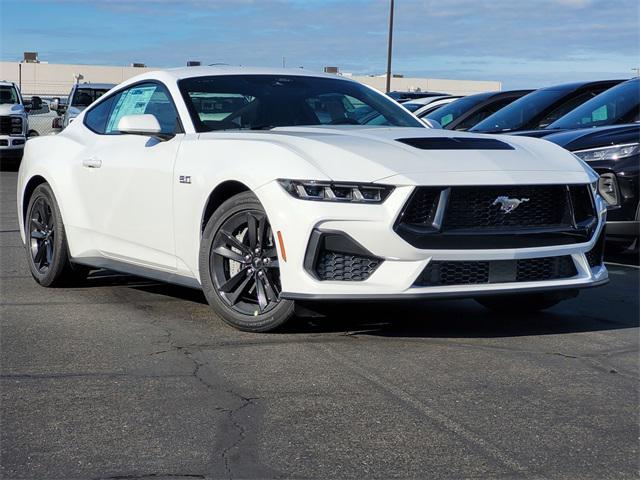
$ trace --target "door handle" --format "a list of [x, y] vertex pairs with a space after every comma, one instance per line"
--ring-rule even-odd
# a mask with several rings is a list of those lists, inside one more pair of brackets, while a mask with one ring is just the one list
[[95, 158], [90, 158], [88, 159], [84, 159], [82, 163], [84, 167], [91, 168], [100, 168], [102, 164], [102, 160]]

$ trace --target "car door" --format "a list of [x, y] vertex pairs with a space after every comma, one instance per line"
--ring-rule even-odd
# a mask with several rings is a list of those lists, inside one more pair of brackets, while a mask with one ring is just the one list
[[[168, 271], [175, 270], [176, 266], [172, 215], [174, 163], [183, 135], [175, 106], [167, 89], [159, 83], [146, 82], [128, 88], [114, 95], [87, 113], [85, 123], [88, 127], [98, 133], [96, 141], [84, 151], [81, 160], [81, 179], [84, 198], [89, 199], [88, 222], [91, 226], [97, 249], [104, 257], [144, 267]], [[162, 136], [122, 134], [116, 129], [119, 121], [124, 115], [153, 114], [161, 125]]]

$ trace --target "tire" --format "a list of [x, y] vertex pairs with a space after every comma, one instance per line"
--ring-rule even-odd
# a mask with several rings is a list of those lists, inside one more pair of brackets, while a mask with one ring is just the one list
[[39, 284], [46, 287], [56, 287], [74, 284], [86, 278], [89, 271], [87, 267], [71, 264], [69, 255], [65, 229], [58, 205], [52, 190], [48, 184], [44, 183], [36, 187], [29, 200], [25, 220], [26, 251], [28, 264], [32, 275]]
[[293, 316], [295, 302], [278, 298], [281, 290], [278, 253], [266, 213], [257, 198], [250, 192], [243, 192], [227, 200], [216, 210], [207, 223], [201, 242], [199, 260], [199, 268], [202, 287], [208, 302], [215, 312], [228, 324], [242, 331], [259, 332], [271, 331], [281, 326]]
[[578, 290], [568, 290], [570, 291], [524, 294], [479, 297], [475, 299], [481, 305], [491, 310], [502, 313], [532, 313], [550, 308], [567, 299], [577, 296]]
[[28, 138], [34, 137], [38, 137], [39, 135], [38, 131], [32, 130], [28, 132]]

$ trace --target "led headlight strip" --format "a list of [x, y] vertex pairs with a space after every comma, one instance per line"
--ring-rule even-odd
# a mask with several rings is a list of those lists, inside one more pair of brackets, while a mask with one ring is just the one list
[[309, 180], [301, 180], [279, 179], [278, 181], [285, 190], [294, 197], [304, 200], [375, 204], [382, 203], [387, 198], [394, 188], [393, 186], [364, 183], [332, 182]]
[[628, 143], [630, 144], [625, 144], [603, 147], [577, 151], [572, 152], [577, 156], [584, 161], [611, 160], [615, 160], [629, 157], [640, 152], [640, 143]]

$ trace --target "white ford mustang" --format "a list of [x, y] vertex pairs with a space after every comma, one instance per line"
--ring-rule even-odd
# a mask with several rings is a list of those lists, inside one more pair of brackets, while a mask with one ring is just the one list
[[487, 307], [519, 311], [546, 308], [577, 293], [578, 289], [606, 283], [608, 274], [602, 260], [606, 206], [597, 189], [597, 175], [573, 155], [552, 143], [527, 137], [491, 136], [429, 129], [390, 99], [370, 88], [348, 79], [299, 71], [212, 67], [192, 68], [147, 73], [124, 82], [99, 99], [59, 135], [29, 140], [18, 176], [18, 206], [20, 226], [32, 275], [42, 286], [57, 286], [86, 275], [90, 268], [106, 268], [202, 289], [214, 310], [227, 322], [242, 330], [265, 331], [278, 327], [293, 315], [296, 300], [374, 300], [456, 296], [474, 298]]

